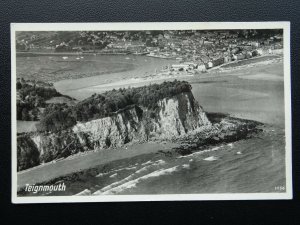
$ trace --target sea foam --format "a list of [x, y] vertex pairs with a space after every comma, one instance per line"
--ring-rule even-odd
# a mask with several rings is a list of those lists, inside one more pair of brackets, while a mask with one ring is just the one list
[[210, 157], [205, 158], [202, 160], [209, 161], [213, 161], [218, 160], [218, 158], [214, 156], [210, 156]]
[[77, 196], [84, 196], [91, 195], [91, 191], [88, 189], [86, 189], [74, 195]]
[[100, 190], [94, 193], [94, 194], [99, 192], [100, 194], [114, 188], [123, 184], [127, 182], [128, 182], [133, 179], [140, 174], [146, 172], [151, 168], [154, 166], [158, 166], [166, 164], [164, 160], [158, 160], [153, 163], [147, 166], [143, 167], [132, 174], [123, 179], [119, 181], [117, 181], [107, 186], [106, 186]]
[[170, 174], [176, 171], [177, 171], [179, 166], [175, 166], [167, 169], [160, 169], [143, 176], [129, 181], [122, 184], [118, 186], [116, 186], [112, 188], [108, 188], [108, 185], [107, 187], [93, 193], [93, 195], [97, 195], [104, 194], [102, 195], [112, 194], [116, 194], [128, 189], [135, 187], [140, 182], [146, 180], [150, 178], [157, 177]]
[[213, 147], [215, 148], [199, 151], [198, 151], [194, 153], [188, 155], [176, 157], [179, 158], [187, 158], [195, 156], [204, 154], [205, 153], [216, 151], [220, 149], [220, 148], [224, 146], [220, 146], [218, 147]]

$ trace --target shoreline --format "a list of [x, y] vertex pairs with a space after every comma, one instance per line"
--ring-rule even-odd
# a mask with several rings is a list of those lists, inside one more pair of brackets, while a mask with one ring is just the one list
[[[237, 71], [245, 69], [256, 66], [262, 66], [266, 63], [277, 64], [274, 60], [278, 60], [283, 59], [279, 56], [275, 55], [273, 59], [269, 59], [258, 62], [251, 63], [252, 60], [268, 57], [268, 55], [244, 60], [232, 62], [228, 64], [224, 64], [218, 67], [215, 67], [211, 69], [206, 73], [193, 74], [183, 73], [178, 73], [166, 74], [162, 73], [153, 74], [149, 74], [146, 76], [130, 78], [105, 83], [101, 83], [97, 84], [94, 82], [90, 84], [86, 84], [85, 87], [78, 88], [76, 85], [70, 89], [67, 89], [67, 91], [76, 92], [81, 92], [79, 93], [87, 92], [86, 96], [92, 95], [94, 93], [102, 93], [109, 90], [113, 89], [133, 87], [138, 87], [150, 84], [151, 83], [162, 83], [163, 81], [167, 81], [176, 79], [180, 79], [189, 81], [195, 79], [202, 80], [213, 78], [218, 78], [226, 76], [239, 76], [233, 73]], [[78, 82], [75, 80], [63, 80], [54, 83], [55, 86], [59, 85], [60, 90], [63, 91], [63, 89], [60, 85], [62, 83], [68, 83], [72, 81], [73, 84]], [[223, 65], [232, 65], [237, 64], [240, 62], [250, 62], [249, 64], [243, 65], [238, 66], [230, 68], [222, 68]], [[117, 74], [113, 72], [111, 72], [106, 74]], [[85, 98], [81, 98], [82, 100]]]
[[[238, 191], [256, 192], [259, 191], [272, 192], [274, 185], [281, 182], [284, 177], [284, 164], [278, 164], [283, 160], [281, 151], [274, 149], [273, 142], [276, 141], [280, 146], [284, 144], [284, 130], [276, 127], [262, 124], [258, 124], [256, 128], [259, 131], [248, 132], [248, 136], [237, 140], [223, 141], [209, 144], [205, 144], [199, 148], [191, 146], [191, 150], [184, 147], [185, 144], [191, 144], [182, 142], [180, 147], [171, 149], [167, 147], [163, 150], [159, 150], [143, 153], [139, 151], [136, 155], [118, 158], [101, 163], [85, 168], [48, 179], [47, 173], [42, 173], [44, 181], [31, 183], [26, 182], [31, 185], [53, 185], [64, 183], [67, 187], [66, 192], [50, 192], [33, 194], [24, 190], [25, 186], [17, 186], [17, 195], [25, 197], [36, 196], [54, 196], [58, 195], [69, 196], [79, 194], [89, 190], [90, 195], [95, 194], [139, 194], [148, 193], [147, 182], [131, 188], [125, 188], [124, 192], [117, 193], [111, 192], [106, 193], [107, 188], [111, 186], [119, 187], [124, 181], [133, 182], [137, 179], [143, 179], [143, 177], [157, 172], [170, 170], [172, 168], [181, 168], [185, 170], [174, 170], [179, 172], [178, 176], [174, 174], [178, 180], [189, 175], [194, 178], [192, 170], [199, 170], [201, 174], [206, 174], [204, 168], [213, 171], [226, 177], [232, 176], [233, 180], [240, 179], [240, 174], [250, 171], [254, 171], [253, 178], [241, 179], [242, 187], [237, 187], [232, 183], [233, 186], [227, 186], [226, 183], [214, 183], [221, 178], [216, 176], [203, 177], [204, 181], [208, 181], [213, 184], [213, 188], [207, 189], [210, 185], [204, 187], [198, 186], [193, 191], [202, 193], [215, 192], [215, 187], [219, 187], [218, 190], [233, 190], [230, 188], [242, 188]], [[277, 171], [276, 179], [270, 178], [267, 187], [263, 186], [250, 185], [257, 179], [268, 176], [269, 172]], [[160, 179], [172, 178], [172, 176], [156, 176], [152, 179], [158, 179], [166, 185], [168, 185]], [[75, 157], [79, 163], [86, 160], [87, 155]], [[261, 172], [256, 170], [260, 165], [266, 169]], [[155, 186], [153, 191], [161, 191], [160, 186]], [[125, 149], [117, 152], [120, 153], [131, 153]], [[76, 162], [69, 160], [72, 166], [77, 166]], [[263, 151], [258, 150], [257, 146], [264, 146]], [[63, 160], [52, 165], [54, 169]], [[236, 173], [237, 168], [242, 170], [241, 173]], [[172, 189], [172, 184], [164, 187]], [[221, 166], [219, 170], [215, 170], [217, 165]], [[181, 184], [185, 185], [188, 178]], [[253, 163], [249, 167], [249, 162], [257, 162]], [[160, 168], [157, 163], [162, 163]], [[113, 149], [110, 153], [116, 153]], [[199, 179], [200, 185], [203, 179]], [[179, 189], [184, 192], [186, 189]], [[268, 164], [264, 164], [267, 159]], [[90, 157], [95, 158], [95, 155]], [[190, 186], [184, 186], [186, 188]]]
[[[180, 145], [170, 142], [166, 142], [163, 144], [156, 142], [147, 142], [145, 143], [132, 143], [131, 145], [125, 146], [118, 148], [113, 149], [93, 150], [85, 152], [78, 154], [72, 155], [56, 162], [52, 161], [48, 163], [17, 172], [18, 181], [17, 184], [18, 189], [24, 187], [27, 183], [34, 184], [44, 182], [55, 178], [61, 176], [74, 173], [97, 166], [115, 161], [130, 158], [141, 155], [146, 154], [152, 154], [161, 151], [177, 147]], [[88, 160], [90, 164], [86, 165], [83, 159]], [[63, 173], [59, 170], [62, 166], [64, 168]], [[53, 169], [50, 174], [48, 173], [49, 169]], [[34, 177], [25, 177], [30, 174]], [[47, 178], [44, 177], [44, 174], [48, 174]]]
[[[89, 169], [112, 162], [146, 154], [156, 154], [160, 152], [164, 154], [174, 154], [185, 155], [208, 148], [224, 143], [232, 143], [236, 141], [244, 140], [253, 135], [261, 131], [259, 127], [263, 125], [259, 122], [234, 118], [227, 115], [219, 114], [211, 116], [212, 125], [210, 127], [203, 130], [196, 130], [184, 135], [177, 137], [176, 142], [168, 140], [156, 140], [143, 143], [131, 143], [115, 149], [110, 148], [101, 150], [93, 150], [72, 155], [66, 158], [51, 162], [24, 170], [18, 172], [18, 189], [21, 189], [26, 184], [34, 184], [46, 182], [59, 177]], [[224, 120], [232, 124], [235, 129], [231, 130], [225, 127], [220, 130], [216, 130], [216, 126], [219, 126], [219, 122]], [[193, 139], [193, 143], [189, 142]], [[45, 173], [48, 176], [45, 178]]]
[[115, 52], [117, 53], [109, 52], [111, 53], [99, 52], [48, 52], [43, 51], [39, 52], [16, 52], [16, 56], [19, 57], [26, 57], [43, 56], [74, 56], [91, 55], [133, 55], [135, 54], [129, 53], [121, 53]]
[[143, 56], [168, 60], [174, 60], [178, 57], [170, 57], [162, 55], [150, 55], [150, 53], [148, 52], [143, 53], [127, 52], [101, 52], [97, 51], [93, 52], [54, 52], [40, 51], [42, 52], [36, 51], [29, 51], [27, 52], [16, 52], [16, 56], [19, 57], [26, 57], [45, 56], [73, 56], [92, 55], [121, 55]]
[[[127, 168], [132, 168], [136, 166], [138, 161], [140, 165], [149, 165], [146, 163], [156, 160], [161, 161], [165, 161], [171, 165], [178, 165], [176, 162], [180, 159], [193, 164], [193, 157], [200, 157], [205, 163], [205, 160], [210, 161], [211, 157], [214, 160], [219, 160], [222, 155], [227, 154], [227, 150], [234, 151], [236, 156], [245, 154], [249, 154], [245, 151], [240, 152], [240, 148], [235, 148], [235, 146], [243, 145], [247, 146], [248, 142], [254, 143], [266, 135], [266, 132], [273, 132], [275, 128], [263, 125], [259, 125], [264, 127], [262, 132], [250, 134], [252, 138], [245, 138], [235, 141], [226, 142], [221, 142], [214, 144], [206, 145], [199, 149], [195, 148], [190, 151], [178, 151], [179, 148], [160, 150], [137, 154], [129, 157], [119, 158], [102, 163], [99, 163], [92, 166], [68, 173], [66, 173], [56, 177], [48, 179], [44, 179], [44, 181], [34, 183], [34, 185], [51, 185], [65, 182], [68, 188], [68, 193], [65, 195], [72, 195], [78, 193], [71, 193], [74, 187], [79, 188], [75, 183], [81, 183], [80, 179], [96, 179], [100, 176], [107, 175], [111, 178], [114, 171], [120, 170], [118, 165], [127, 165]], [[18, 186], [18, 195], [22, 196], [27, 194], [23, 191], [25, 186]], [[133, 164], [128, 164], [131, 160], [133, 160]], [[110, 179], [106, 181], [114, 182]], [[33, 185], [33, 182], [28, 184]], [[58, 193], [51, 193], [55, 195]]]

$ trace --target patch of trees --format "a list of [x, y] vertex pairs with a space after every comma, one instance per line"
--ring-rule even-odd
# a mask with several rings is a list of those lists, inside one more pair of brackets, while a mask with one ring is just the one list
[[41, 120], [39, 121], [41, 122], [36, 125], [38, 131], [49, 131], [56, 132], [67, 129], [68, 128], [76, 124], [76, 121], [71, 107], [70, 107], [66, 104], [49, 104], [41, 115]]
[[26, 81], [23, 79], [18, 79], [16, 84], [17, 88], [17, 119], [20, 120], [30, 121], [34, 121], [38, 120], [40, 112], [39, 108], [44, 108], [46, 105], [46, 100], [58, 96], [62, 95], [50, 84], [42, 82], [37, 82], [28, 80]]
[[188, 82], [175, 80], [172, 82], [165, 82], [161, 84], [149, 84], [151, 85], [135, 88], [121, 88], [117, 90], [113, 89], [102, 94], [95, 94], [73, 106], [61, 105], [48, 105], [41, 117], [40, 123], [37, 127], [39, 131], [48, 131], [55, 132], [72, 126], [76, 124], [76, 121], [80, 121], [84, 122], [111, 116], [132, 105], [137, 105], [146, 108], [151, 111], [158, 109], [158, 101], [165, 98], [169, 98], [184, 92], [190, 92], [192, 88]]

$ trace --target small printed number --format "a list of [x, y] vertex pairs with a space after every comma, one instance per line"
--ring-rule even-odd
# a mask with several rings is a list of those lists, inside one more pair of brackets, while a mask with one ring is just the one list
[[285, 189], [285, 187], [283, 186], [276, 186], [275, 189], [275, 191], [284, 191]]

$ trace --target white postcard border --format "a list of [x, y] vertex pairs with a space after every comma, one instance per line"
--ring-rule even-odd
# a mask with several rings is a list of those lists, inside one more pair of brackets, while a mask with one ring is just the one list
[[[138, 201], [176, 201], [213, 200], [251, 200], [292, 199], [293, 195], [292, 190], [292, 146], [291, 113], [291, 103], [290, 44], [290, 22], [155, 22], [119, 23], [11, 23], [11, 108], [12, 154], [12, 166], [11, 170], [12, 174], [12, 203], [44, 203], [67, 202], [115, 202]], [[207, 30], [246, 29], [284, 29], [284, 85], [285, 119], [286, 156], [285, 160], [286, 176], [286, 193], [242, 193], [208, 194], [170, 194], [148, 195], [117, 195], [83, 196], [55, 196], [33, 197], [17, 197], [17, 149], [16, 136], [17, 132], [16, 125], [16, 62], [15, 31], [66, 31], [97, 30], [109, 31], [118, 30]]]

